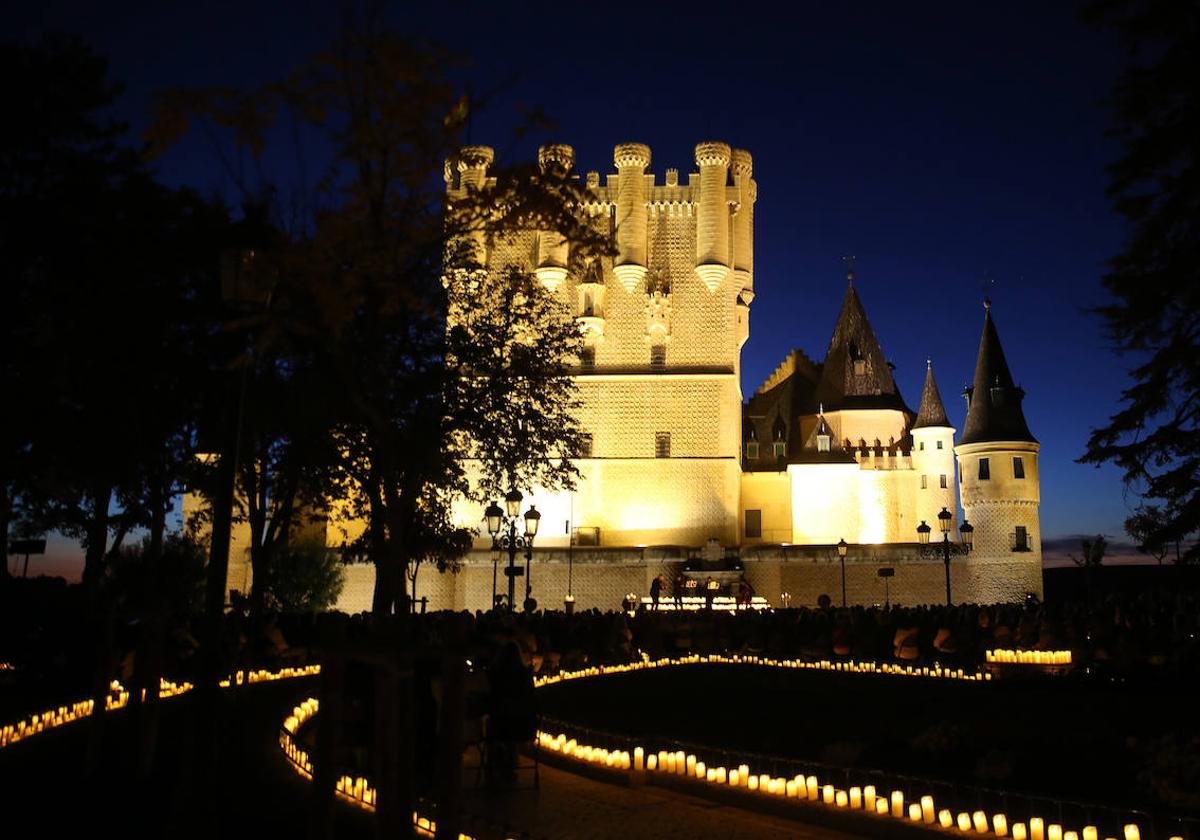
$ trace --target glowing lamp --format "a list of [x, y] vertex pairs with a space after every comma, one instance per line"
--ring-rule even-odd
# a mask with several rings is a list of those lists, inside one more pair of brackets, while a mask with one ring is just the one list
[[962, 545], [963, 543], [969, 551], [973, 546], [973, 534], [974, 528], [965, 518], [959, 528]]
[[847, 556], [848, 549], [848, 545], [844, 539], [839, 540], [837, 544], [837, 551], [839, 556], [843, 557]]
[[944, 534], [948, 534], [954, 517], [945, 506], [941, 510], [937, 515], [938, 523], [940, 532]]
[[916, 529], [918, 534], [919, 542], [922, 544], [928, 544], [932, 529], [923, 519]]
[[541, 514], [537, 511], [535, 506], [531, 505], [525, 516], [525, 533], [526, 537], [531, 538], [535, 537], [538, 531], [538, 527], [540, 522]]
[[494, 500], [492, 501], [485, 510], [485, 517], [487, 524], [488, 534], [494, 537], [500, 532], [503, 515], [503, 511]]
[[508, 492], [505, 497], [505, 505], [508, 517], [513, 518], [517, 517], [519, 513], [519, 508], [523, 498], [522, 494], [518, 490], [514, 489]]

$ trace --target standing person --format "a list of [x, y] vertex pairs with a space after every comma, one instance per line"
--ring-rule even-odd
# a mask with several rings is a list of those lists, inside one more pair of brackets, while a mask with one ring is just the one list
[[659, 609], [659, 603], [663, 582], [663, 576], [660, 574], [655, 577], [650, 586], [651, 608], [656, 611]]
[[717, 582], [713, 580], [711, 576], [707, 576], [705, 584], [705, 608], [708, 612], [712, 610], [713, 602], [718, 586]]
[[676, 573], [673, 586], [673, 594], [676, 610], [683, 610], [683, 598], [685, 587], [685, 579], [681, 573]]

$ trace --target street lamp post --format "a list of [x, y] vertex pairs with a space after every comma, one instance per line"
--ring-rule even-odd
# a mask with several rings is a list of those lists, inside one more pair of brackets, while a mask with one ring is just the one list
[[845, 560], [848, 550], [848, 545], [844, 539], [839, 540], [837, 547], [837, 551], [839, 556], [841, 567], [842, 606], [846, 608], [847, 602], [846, 591]]
[[922, 558], [935, 558], [941, 556], [945, 565], [946, 603], [948, 607], [952, 605], [950, 571], [951, 555], [967, 555], [973, 547], [973, 528], [965, 518], [959, 528], [961, 543], [952, 543], [949, 534], [954, 517], [944, 506], [937, 516], [939, 528], [943, 538], [940, 544], [930, 544], [931, 527], [923, 519], [917, 529], [916, 528], [921, 546], [920, 551]]
[[[485, 510], [485, 516], [488, 532], [493, 542], [492, 549], [495, 554], [504, 549], [508, 555], [508, 564], [504, 573], [508, 580], [508, 610], [513, 611], [515, 596], [515, 578], [524, 576], [526, 582], [525, 593], [527, 601], [531, 593], [530, 568], [533, 541], [536, 536], [541, 515], [532, 504], [524, 516], [524, 533], [519, 532], [519, 509], [523, 498], [521, 493], [514, 489], [505, 496], [505, 505], [503, 509], [493, 500]], [[516, 566], [516, 557], [518, 550], [524, 550], [525, 569]], [[496, 596], [493, 592], [493, 605]]]

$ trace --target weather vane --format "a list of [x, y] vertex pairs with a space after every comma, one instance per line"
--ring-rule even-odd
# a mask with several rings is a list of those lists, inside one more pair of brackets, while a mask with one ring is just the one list
[[995, 285], [995, 280], [991, 277], [990, 272], [985, 272], [981, 280], [980, 287], [982, 297], [985, 309], [990, 309], [991, 305], [991, 292]]

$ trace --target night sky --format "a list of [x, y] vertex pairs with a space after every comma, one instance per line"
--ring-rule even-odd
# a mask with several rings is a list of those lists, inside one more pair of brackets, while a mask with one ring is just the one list
[[[752, 152], [759, 196], [755, 211], [756, 294], [741, 381], [746, 399], [793, 346], [822, 359], [845, 288], [844, 254], [857, 256], [857, 287], [909, 406], [917, 408], [926, 356], [931, 356], [951, 420], [961, 428], [966, 402], [958, 395], [971, 376], [982, 324], [984, 293], [994, 299], [994, 317], [1013, 373], [1025, 389], [1028, 424], [1042, 445], [1042, 528], [1045, 539], [1100, 532], [1119, 539], [1129, 505], [1115, 469], [1076, 465], [1090, 430], [1115, 411], [1128, 363], [1112, 354], [1089, 307], [1101, 301], [1103, 264], [1120, 246], [1124, 228], [1105, 200], [1105, 166], [1118, 152], [1106, 131], [1105, 98], [1124, 58], [1113, 36], [1081, 24], [1069, 2], [784, 4], [518, 3], [471, 3], [392, 4], [390, 19], [403, 31], [453, 47], [471, 60], [456, 77], [480, 94], [501, 88], [473, 117], [471, 141], [495, 146], [500, 160], [531, 159], [539, 143], [555, 140], [575, 145], [579, 171], [612, 172], [612, 145], [629, 140], [650, 144], [658, 181], [668, 166], [691, 172], [694, 143], [715, 138]], [[279, 77], [337, 30], [336, 4], [223, 2], [185, 4], [48, 2], [6, 16], [10, 36], [33, 35], [46, 28], [81, 34], [112, 60], [113, 75], [127, 84], [118, 113], [137, 129], [144, 125], [154, 91], [167, 86], [249, 86]], [[159, 161], [163, 179], [235, 197], [210, 144], [198, 136]], [[521, 108], [541, 107], [561, 130], [513, 139]], [[266, 161], [274, 177], [294, 177], [289, 148]]]

